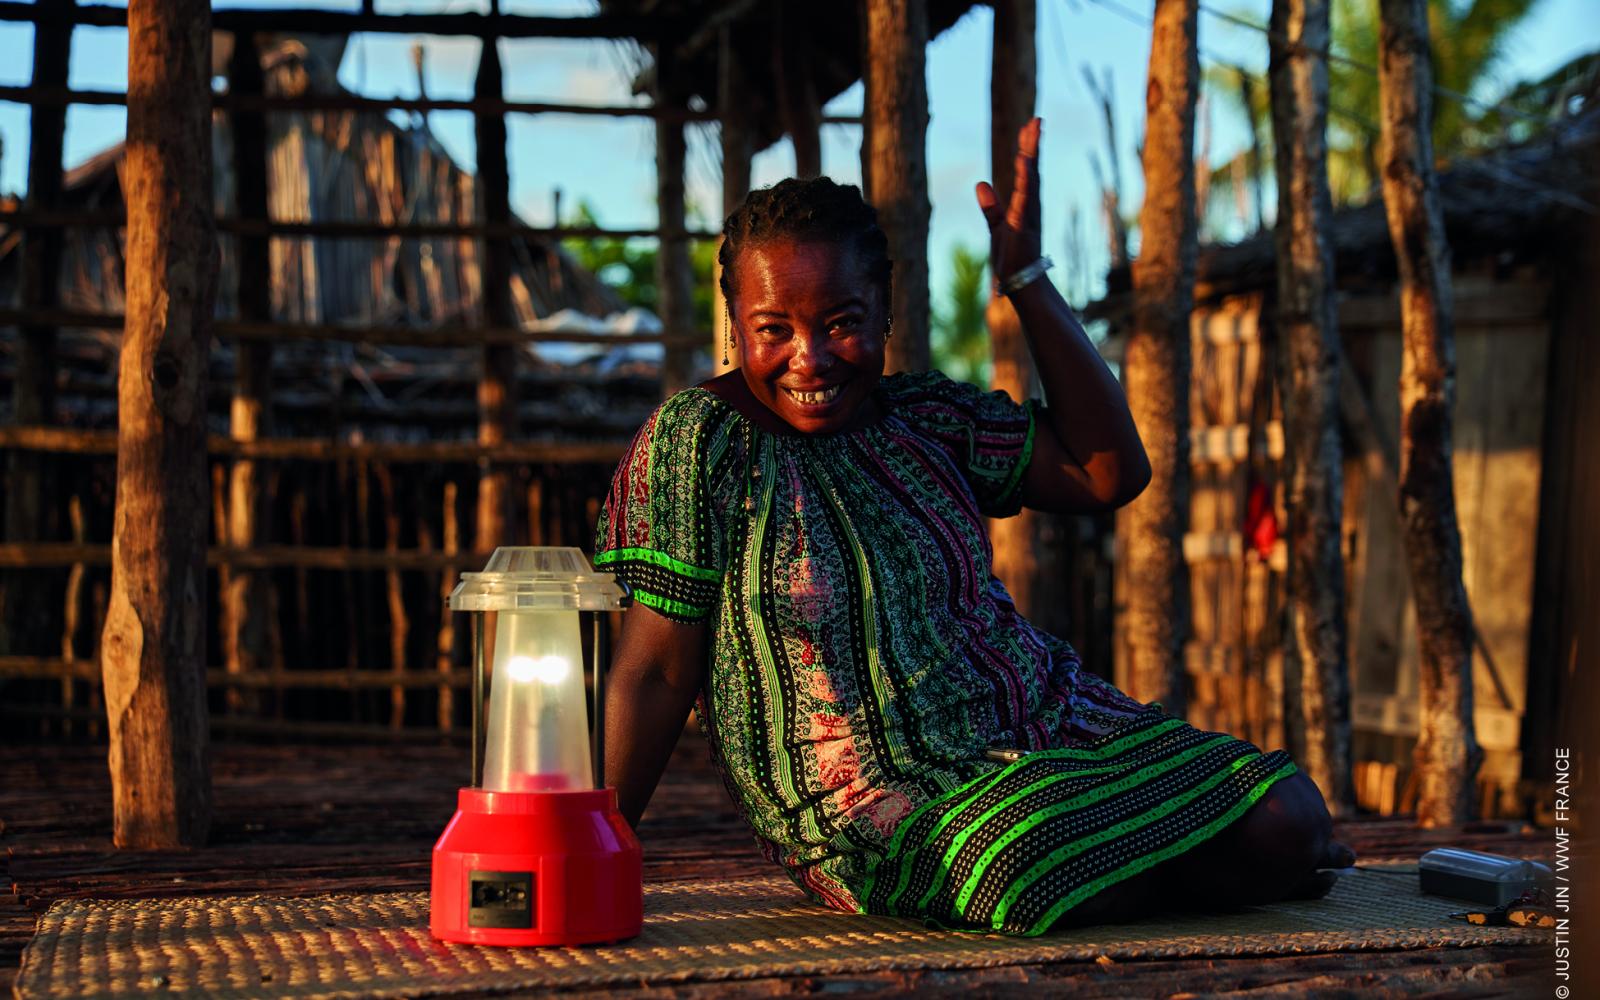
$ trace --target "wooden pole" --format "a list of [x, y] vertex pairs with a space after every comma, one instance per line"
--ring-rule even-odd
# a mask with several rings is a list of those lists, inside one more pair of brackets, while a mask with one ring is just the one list
[[1127, 683], [1130, 694], [1143, 701], [1160, 700], [1171, 715], [1185, 714], [1183, 650], [1188, 630], [1188, 572], [1181, 544], [1188, 520], [1191, 472], [1189, 462], [1190, 329], [1197, 237], [1194, 195], [1194, 113], [1200, 81], [1196, 40], [1197, 0], [1156, 0], [1147, 89], [1147, 120], [1143, 156], [1146, 195], [1140, 212], [1141, 252], [1133, 265], [1134, 323], [1126, 351], [1123, 375], [1130, 407], [1152, 465], [1152, 482], [1138, 499], [1117, 513], [1117, 531], [1126, 587], [1123, 629], [1128, 658]]
[[[54, 404], [56, 330], [49, 325], [25, 325], [19, 344], [13, 415], [18, 424], [53, 422]], [[62, 186], [65, 107], [48, 105], [31, 107], [26, 211], [49, 213], [58, 208]], [[52, 227], [27, 231], [22, 264], [22, 300], [26, 307], [49, 309], [60, 305], [59, 284], [62, 244], [60, 231]], [[67, 84], [72, 25], [57, 21], [40, 25], [35, 31], [31, 88], [43, 89]], [[14, 480], [9, 484], [14, 503], [7, 506], [23, 514], [32, 503], [33, 531], [39, 530], [39, 496], [24, 497], [16, 491], [27, 485]], [[69, 13], [74, 0], [46, 0], [41, 6]]]
[[527, 503], [529, 523], [529, 544], [536, 546], [543, 545], [545, 536], [544, 526], [543, 491], [544, 478], [542, 470], [536, 468], [527, 488]]
[[1350, 766], [1350, 707], [1342, 542], [1344, 489], [1340, 429], [1340, 343], [1334, 298], [1335, 278], [1331, 243], [1332, 202], [1327, 180], [1326, 143], [1328, 92], [1329, 6], [1327, 0], [1275, 0], [1272, 9], [1270, 85], [1278, 207], [1276, 227], [1278, 374], [1283, 413], [1289, 592], [1284, 667], [1288, 748], [1320, 788], [1332, 812], [1347, 812], [1355, 805]]
[[119, 439], [110, 603], [103, 641], [102, 662], [110, 741], [114, 843], [126, 849], [201, 845], [208, 835], [211, 813], [208, 712], [205, 698], [206, 358], [214, 304], [217, 258], [211, 205], [210, 8], [207, 0], [133, 0], [128, 7], [129, 89], [124, 189], [128, 210], [126, 324], [121, 347], [119, 381]]
[[894, 263], [892, 305], [893, 335], [887, 346], [886, 371], [923, 371], [929, 367], [929, 296], [927, 254], [930, 212], [926, 171], [926, 133], [929, 120], [926, 81], [927, 12], [925, 0], [870, 0], [865, 4], [866, 40], [863, 170], [867, 200], [876, 207]]
[[[668, 113], [648, 105], [599, 105], [595, 104], [496, 100], [385, 97], [373, 98], [342, 92], [312, 92], [245, 97], [224, 92], [213, 95], [213, 108], [267, 111], [364, 111], [381, 115], [397, 110], [425, 116], [438, 111], [459, 111], [501, 114], [556, 114], [589, 117], [620, 118], [669, 118], [679, 121], [715, 121], [718, 117], [713, 110], [682, 108]], [[63, 106], [74, 104], [101, 106], [126, 105], [126, 93], [121, 91], [53, 87], [37, 90], [29, 86], [0, 85], [0, 100], [42, 105]], [[287, 33], [294, 29], [281, 22], [259, 25], [248, 30]], [[850, 115], [824, 115], [824, 123], [855, 124], [860, 120]], [[396, 33], [413, 36], [419, 32], [408, 26]], [[226, 229], [228, 222], [219, 218], [218, 229]], [[14, 0], [0, 0], [0, 13], [6, 3]], [[228, 29], [214, 21], [218, 31]]]
[[[375, 620], [372, 596], [373, 575], [364, 570], [346, 574], [354, 578], [356, 598], [354, 605], [354, 625], [357, 641], [357, 663], [369, 666], [377, 660], [373, 646], [374, 630], [366, 626]], [[356, 462], [354, 478], [355, 545], [358, 552], [369, 553], [372, 549], [371, 461]], [[358, 719], [365, 722], [368, 704], [360, 701], [357, 705]]]
[[[666, 329], [688, 330], [694, 321], [692, 286], [693, 276], [687, 239], [682, 236], [685, 225], [684, 159], [687, 150], [682, 122], [658, 119], [655, 124], [659, 228], [663, 230], [656, 261], [659, 314]], [[687, 95], [677, 60], [675, 40], [668, 38], [656, 45], [655, 100], [658, 106], [676, 108], [686, 103]], [[664, 397], [688, 386], [693, 376], [693, 351], [668, 345], [662, 373], [662, 390]]]
[[[404, 601], [403, 579], [397, 566], [385, 570], [385, 593], [389, 621], [390, 669], [397, 681], [390, 689], [389, 728], [396, 731], [404, 728], [406, 713], [406, 690], [404, 684], [407, 673], [407, 647], [411, 625]], [[385, 527], [385, 552], [394, 554], [400, 551], [400, 510], [391, 468], [386, 464], [378, 464], [373, 469], [379, 488]]]
[[[69, 570], [63, 607], [63, 622], [61, 646], [63, 660], [70, 664], [78, 659], [76, 650], [78, 634], [81, 624], [82, 598], [86, 568], [83, 562], [75, 562]], [[74, 543], [82, 544], [86, 541], [85, 522], [81, 495], [74, 493], [69, 500], [69, 520]], [[76, 706], [76, 688], [74, 679], [65, 676], [61, 682], [61, 706], [64, 712], [71, 712]], [[72, 731], [71, 716], [64, 716], [62, 724], [63, 735], [70, 737]]]
[[[211, 21], [218, 30], [345, 36], [362, 31], [408, 35], [498, 36], [504, 38], [632, 39], [651, 40], [662, 30], [670, 27], [681, 32], [687, 23], [682, 16], [664, 15], [648, 16], [633, 12], [584, 16], [535, 16], [499, 13], [384, 13], [328, 10], [311, 7], [266, 9], [225, 9], [216, 11]], [[0, 2], [0, 12], [6, 20], [39, 24], [72, 23], [102, 27], [131, 26], [122, 8], [107, 4], [92, 4], [74, 9], [52, 5]]]
[[[404, 549], [392, 552], [367, 547], [368, 531], [362, 530], [356, 546], [264, 546], [251, 549], [218, 548], [207, 552], [207, 565], [211, 567], [233, 566], [252, 569], [301, 568], [353, 573], [381, 572], [392, 569], [404, 571], [427, 571], [443, 569], [472, 569], [480, 567], [493, 551], [469, 551], [450, 556], [423, 548]], [[90, 565], [108, 565], [112, 560], [113, 546], [66, 543], [36, 543], [25, 545], [0, 544], [0, 566], [8, 568], [31, 567], [69, 567], [79, 561]], [[371, 621], [370, 617], [357, 614], [355, 621]]]
[[820, 131], [822, 110], [815, 84], [812, 57], [813, 46], [809, 11], [803, 11], [798, 0], [778, 0], [772, 8], [772, 64], [780, 115], [792, 143], [796, 162], [795, 176], [799, 178], [817, 177], [822, 173]]
[[871, 62], [873, 47], [872, 36], [872, 17], [869, 3], [863, 2], [855, 5], [859, 43], [858, 56], [862, 70], [863, 100], [863, 112], [860, 119], [861, 150], [860, 154], [861, 190], [866, 196], [872, 191], [871, 168], [872, 128], [872, 115], [866, 111], [870, 103], [871, 74], [867, 71]]
[[1473, 786], [1482, 755], [1473, 726], [1472, 621], [1462, 578], [1461, 542], [1454, 501], [1452, 462], [1452, 415], [1454, 391], [1453, 306], [1448, 243], [1445, 236], [1432, 147], [1432, 84], [1426, 11], [1421, 0], [1380, 0], [1379, 82], [1381, 111], [1381, 177], [1386, 216], [1399, 268], [1403, 347], [1399, 390], [1401, 415], [1399, 498], [1403, 536], [1417, 618], [1420, 695], [1419, 734], [1414, 757], [1418, 783], [1417, 822], [1425, 827], [1459, 824], [1471, 818]]
[[[594, 226], [535, 227], [519, 223], [500, 223], [460, 221], [398, 222], [391, 217], [367, 221], [335, 220], [293, 221], [223, 217], [216, 220], [218, 231], [234, 235], [250, 235], [288, 238], [371, 239], [419, 239], [453, 237], [495, 237], [558, 240], [569, 238], [654, 238], [664, 234], [657, 227], [617, 228]], [[114, 210], [87, 209], [45, 212], [5, 209], [0, 211], [0, 222], [40, 229], [71, 227], [119, 227], [125, 225], [125, 213]], [[689, 239], [713, 239], [718, 234], [694, 228], [680, 234]]]
[[[748, 84], [738, 49], [733, 43], [731, 25], [724, 24], [719, 33], [719, 55], [718, 106], [721, 114], [722, 210], [724, 219], [742, 205], [750, 190], [754, 138], [744, 111], [744, 95]], [[713, 281], [712, 352], [714, 373], [719, 375], [739, 365], [737, 344], [730, 342], [726, 301], [721, 288], [721, 262], [714, 267]]]
[[[341, 599], [336, 603], [342, 614], [345, 643], [345, 670], [354, 673], [361, 666], [360, 645], [361, 624], [365, 619], [357, 607], [357, 573], [348, 571], [337, 574]], [[351, 493], [350, 484], [354, 477], [356, 467], [362, 460], [340, 462], [337, 472], [337, 509], [339, 513], [339, 547], [347, 552], [351, 550]], [[359, 705], [355, 699], [350, 699], [351, 722], [358, 720]], [[364, 518], [366, 513], [362, 511], [357, 516]]]
[[[271, 575], [261, 572], [232, 571], [224, 584], [223, 607], [224, 668], [232, 674], [255, 672], [267, 666], [274, 622], [268, 613], [273, 606]], [[252, 442], [270, 434], [272, 342], [252, 340], [235, 342], [235, 381], [230, 413], [230, 436], [235, 441]], [[237, 110], [232, 114], [231, 131], [237, 214], [245, 219], [269, 217], [269, 178], [266, 116], [258, 111]], [[260, 480], [262, 471], [255, 460], [244, 456], [233, 463], [229, 475], [226, 544], [248, 549], [269, 541]], [[244, 321], [271, 322], [272, 275], [268, 238], [245, 234], [238, 238], [238, 314]], [[265, 90], [259, 50], [254, 33], [236, 34], [229, 70], [229, 88], [238, 95], [258, 95]], [[254, 692], [229, 690], [226, 704], [230, 711], [255, 711]]]
[[[213, 328], [221, 338], [283, 340], [314, 340], [419, 347], [457, 348], [482, 344], [492, 346], [547, 342], [608, 344], [661, 343], [670, 346], [704, 343], [704, 334], [673, 333], [617, 335], [602, 333], [572, 333], [528, 330], [514, 327], [444, 326], [421, 329], [396, 326], [349, 327], [332, 324], [306, 324], [283, 322], [255, 323], [238, 320], [218, 320]], [[20, 322], [49, 322], [56, 325], [94, 329], [121, 329], [125, 317], [107, 313], [89, 313], [59, 309], [31, 311], [0, 307], [0, 326]]]
[[[478, 442], [487, 446], [500, 445], [515, 436], [517, 347], [506, 345], [486, 346], [483, 356], [484, 370], [478, 389], [479, 421]], [[479, 114], [475, 117], [479, 188], [484, 221], [503, 224], [510, 222], [509, 179], [505, 121], [500, 115]], [[488, 467], [480, 474], [476, 524], [476, 547], [479, 551], [509, 543], [510, 499], [508, 472], [504, 469]], [[488, 325], [509, 328], [517, 324], [511, 289], [511, 248], [506, 238], [485, 238], [483, 261], [483, 297]], [[479, 97], [503, 97], [503, 75], [496, 37], [484, 37], [474, 92]]]
[[1197, 102], [1197, 128], [1199, 133], [1196, 157], [1195, 179], [1197, 215], [1201, 229], [1204, 229], [1209, 203], [1209, 192], [1212, 168], [1210, 146], [1211, 148], [1210, 102], [1203, 90]]
[[1246, 180], [1251, 190], [1254, 213], [1254, 231], [1258, 231], [1265, 225], [1262, 169], [1264, 160], [1261, 147], [1260, 130], [1257, 125], [1254, 109], [1254, 88], [1250, 74], [1241, 69], [1237, 73], [1241, 104], [1245, 110], [1249, 129], [1250, 145], [1246, 159], [1248, 176]]
[[[1085, 65], [1082, 70], [1087, 87], [1100, 105], [1107, 147], [1107, 174], [1102, 183], [1102, 202], [1111, 256], [1110, 267], [1116, 269], [1128, 263], [1128, 236], [1122, 213], [1122, 197], [1120, 156], [1113, 99], [1114, 88], [1112, 70], [1107, 66], [1103, 86], [1089, 66]], [[1095, 171], [1098, 177], [1099, 170], [1096, 164]]]
[[[296, 643], [300, 656], [304, 656], [311, 644], [311, 610], [310, 576], [306, 567], [294, 567], [294, 579]], [[308, 537], [308, 525], [309, 503], [302, 479], [297, 479], [290, 503], [290, 522], [291, 544], [296, 547], [305, 547]], [[276, 710], [281, 714], [283, 706], [280, 699]], [[324, 483], [327, 477], [321, 477]]]
[[[54, 424], [57, 338], [54, 326], [36, 322], [22, 325], [16, 349], [16, 375], [12, 384], [12, 420], [18, 425]], [[13, 453], [7, 456], [4, 537], [10, 541], [36, 541], [47, 537], [45, 504], [51, 491], [45, 481], [48, 458], [42, 455]], [[65, 107], [35, 105], [31, 110], [26, 207], [31, 210], [47, 212], [56, 210], [61, 192]], [[38, 576], [6, 575], [0, 582], [0, 650], [31, 650], [45, 640], [38, 623], [48, 620]], [[59, 279], [62, 242], [60, 229], [28, 229], [22, 252], [21, 299], [25, 308], [52, 309], [59, 305]], [[54, 22], [35, 28], [32, 87], [43, 88], [66, 86], [72, 28], [70, 23]], [[72, 0], [49, 0], [43, 6], [70, 11]]]
[[[994, 13], [991, 69], [990, 178], [1002, 205], [1007, 204], [1012, 194], [1018, 131], [1033, 117], [1036, 100], [1036, 42], [1037, 0], [993, 0]], [[1060, 566], [1041, 547], [1045, 515], [1024, 508], [1017, 516], [990, 521], [994, 574], [1002, 580], [1021, 613], [1049, 628], [1039, 615], [1044, 609], [1036, 598], [1043, 595]], [[1018, 402], [1034, 396], [1035, 368], [1031, 353], [1014, 308], [1004, 296], [993, 295], [986, 310], [993, 360], [993, 388], [1007, 392]]]
[[[436, 668], [440, 678], [438, 689], [438, 727], [443, 734], [453, 731], [455, 718], [453, 681], [455, 658], [455, 613], [445, 604], [456, 583], [456, 574], [444, 570], [441, 574], [440, 593], [441, 618], [437, 639]], [[460, 539], [457, 512], [458, 487], [454, 481], [447, 481], [443, 489], [443, 516], [442, 520], [443, 550], [447, 555], [455, 555], [459, 550]], [[537, 515], [530, 514], [530, 520]]]
[[746, 91], [749, 85], [739, 49], [734, 44], [731, 26], [726, 25], [720, 30], [719, 51], [718, 106], [721, 120], [720, 139], [722, 158], [722, 211], [725, 218], [742, 204], [749, 192], [751, 183], [751, 165], [755, 142], [745, 106]]
[[[336, 462], [358, 458], [393, 463], [437, 464], [441, 463], [524, 464], [533, 462], [615, 464], [627, 450], [627, 440], [588, 442], [513, 442], [487, 447], [468, 441], [400, 442], [367, 441], [353, 442], [314, 438], [280, 438], [244, 443], [216, 435], [206, 443], [210, 454], [318, 462]], [[116, 454], [116, 434], [73, 428], [0, 428], [0, 448], [68, 454]], [[218, 507], [218, 524], [225, 520], [225, 509]]]

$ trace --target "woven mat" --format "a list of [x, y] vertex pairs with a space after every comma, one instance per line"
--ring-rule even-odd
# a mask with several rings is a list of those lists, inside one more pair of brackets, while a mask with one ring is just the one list
[[17, 997], [120, 997], [157, 991], [223, 997], [390, 997], [611, 985], [633, 985], [898, 969], [955, 969], [1068, 960], [1258, 955], [1548, 942], [1537, 930], [1477, 927], [1445, 918], [1458, 904], [1417, 893], [1414, 864], [1389, 863], [1381, 871], [1349, 873], [1323, 901], [1278, 904], [1226, 914], [1160, 918], [1023, 939], [928, 930], [914, 921], [843, 914], [810, 905], [783, 877], [647, 884], [645, 929], [639, 937], [619, 945], [565, 949], [496, 949], [438, 943], [427, 932], [428, 901], [425, 893], [325, 895], [299, 898], [261, 896], [57, 902], [42, 916], [16, 984]]

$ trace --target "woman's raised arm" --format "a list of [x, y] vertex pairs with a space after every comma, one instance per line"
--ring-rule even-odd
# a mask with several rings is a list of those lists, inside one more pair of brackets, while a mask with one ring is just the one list
[[[1112, 509], [1133, 500], [1150, 481], [1150, 465], [1120, 385], [1086, 335], [1067, 302], [1049, 280], [1036, 279], [1007, 296], [1015, 313], [999, 300], [990, 304], [990, 315], [999, 322], [1020, 321], [1044, 388], [1046, 408], [1036, 435], [1033, 455], [1021, 485], [1024, 506], [1048, 511], [1085, 513]], [[1019, 134], [1015, 181], [1009, 205], [1003, 211], [990, 184], [979, 183], [976, 198], [991, 228], [991, 271], [1002, 281], [1039, 258], [1040, 252], [1040, 203], [1038, 159], [1040, 120], [1035, 117]]]
[[637, 603], [624, 612], [622, 632], [607, 674], [605, 725], [605, 783], [617, 788], [620, 811], [630, 825], [636, 827], [670, 758], [705, 676], [708, 625], [677, 623]]

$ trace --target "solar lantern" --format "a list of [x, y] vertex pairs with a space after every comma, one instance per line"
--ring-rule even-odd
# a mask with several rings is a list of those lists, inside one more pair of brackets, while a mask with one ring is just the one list
[[[616, 941], [638, 935], [642, 922], [642, 860], [639, 842], [618, 810], [615, 789], [603, 786], [604, 673], [609, 658], [607, 613], [631, 604], [627, 589], [609, 573], [596, 573], [578, 548], [502, 547], [495, 550], [482, 573], [465, 573], [447, 601], [450, 609], [472, 615], [472, 784], [459, 790], [458, 809], [433, 849], [430, 916], [431, 934], [445, 941], [502, 946], [571, 945]], [[593, 619], [592, 738], [586, 710], [581, 616]], [[487, 727], [482, 723], [486, 674], [489, 688]]]

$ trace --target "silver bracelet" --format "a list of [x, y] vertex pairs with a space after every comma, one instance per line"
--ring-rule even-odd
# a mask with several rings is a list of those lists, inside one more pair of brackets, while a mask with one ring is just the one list
[[1053, 260], [1048, 256], [1042, 256], [1036, 260], [1015, 272], [1000, 283], [1000, 289], [1003, 294], [1010, 295], [1022, 289], [1037, 279], [1053, 266]]

